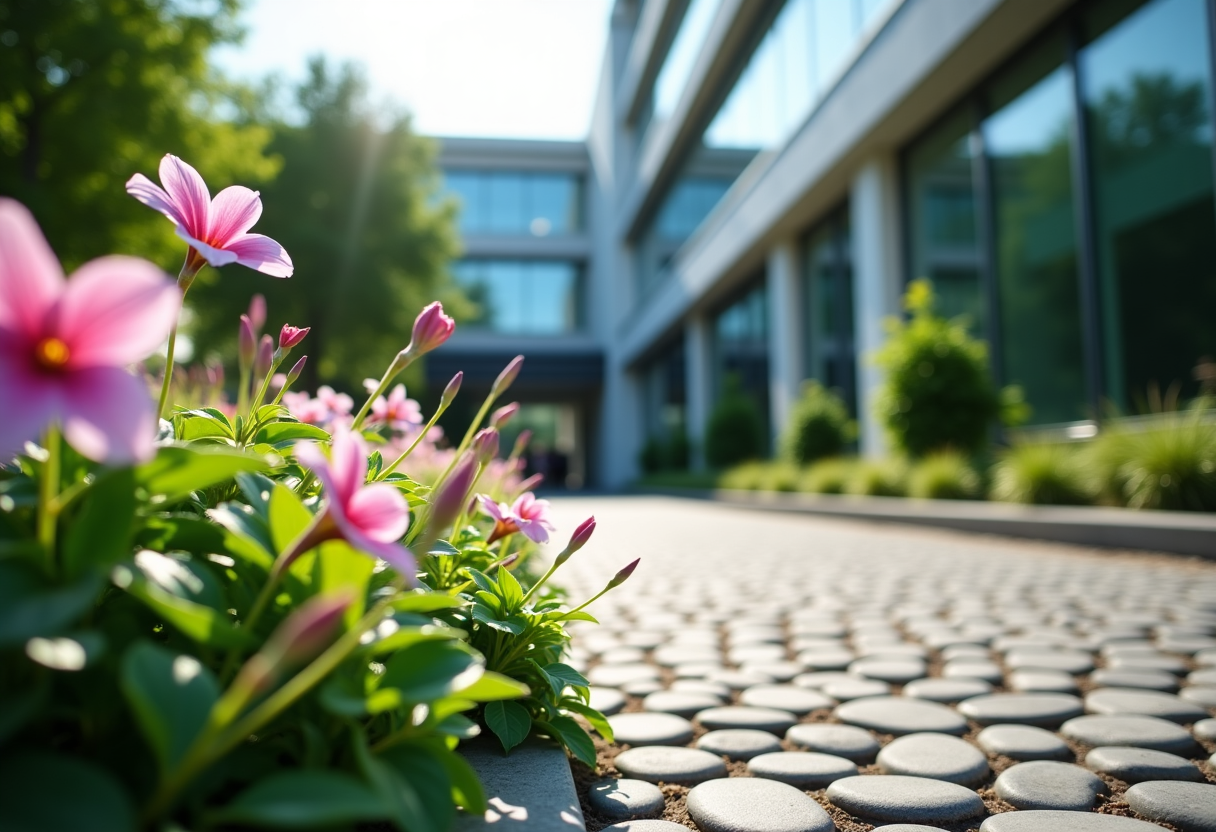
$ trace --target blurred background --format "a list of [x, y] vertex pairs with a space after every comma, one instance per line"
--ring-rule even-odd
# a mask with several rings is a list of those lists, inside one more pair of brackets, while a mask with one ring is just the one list
[[[407, 380], [410, 394], [428, 405], [455, 371], [466, 371], [466, 390], [443, 424], [459, 432], [497, 372], [517, 352], [528, 357], [512, 396], [524, 404], [511, 429], [536, 432], [529, 465], [556, 486], [617, 488], [634, 481], [711, 485], [738, 463], [772, 457], [784, 466], [774, 487], [807, 487], [803, 469], [823, 456], [891, 465], [864, 477], [873, 490], [931, 454], [954, 451], [987, 493], [990, 465], [1013, 442], [1067, 454], [1110, 433], [1143, 431], [1130, 416], [1202, 411], [1216, 375], [1216, 204], [1213, 183], [1213, 0], [244, 0], [0, 0], [0, 192], [29, 204], [68, 267], [108, 252], [141, 254], [175, 273], [183, 251], [169, 224], [122, 192], [132, 172], [152, 174], [166, 151], [196, 166], [214, 191], [234, 182], [260, 189], [266, 211], [255, 230], [280, 240], [296, 262], [295, 277], [281, 282], [235, 269], [205, 270], [189, 299], [189, 361], [233, 361], [237, 317], [255, 291], [267, 295], [271, 324], [311, 325], [307, 386], [327, 384], [356, 396], [404, 343], [418, 308], [436, 297], [457, 317], [458, 334]], [[791, 450], [811, 416], [837, 425], [823, 455]], [[1180, 450], [1200, 477], [1213, 476], [1213, 440], [1205, 434]], [[917, 334], [883, 326], [889, 317], [917, 318], [939, 322]], [[1119, 479], [1069, 500], [1118, 502]], [[941, 439], [909, 422], [909, 412], [949, 428]], [[927, 305], [904, 304], [915, 279], [926, 279]]]

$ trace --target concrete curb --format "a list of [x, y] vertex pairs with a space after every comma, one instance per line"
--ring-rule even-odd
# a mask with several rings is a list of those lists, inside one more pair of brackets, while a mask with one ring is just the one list
[[1106, 548], [1139, 549], [1216, 559], [1216, 514], [1093, 507], [1035, 506], [990, 502], [831, 495], [713, 489], [646, 488], [645, 493], [708, 500], [758, 509], [945, 528]]
[[567, 756], [560, 746], [532, 738], [505, 755], [497, 739], [484, 737], [462, 745], [459, 751], [473, 767], [482, 783], [490, 807], [483, 818], [459, 812], [453, 832], [585, 832], [585, 824]]

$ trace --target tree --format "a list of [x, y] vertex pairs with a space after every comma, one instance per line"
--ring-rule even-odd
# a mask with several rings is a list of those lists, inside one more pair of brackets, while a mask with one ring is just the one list
[[240, 38], [235, 20], [241, 0], [212, 0], [208, 3], [173, 0], [0, 0], [0, 192], [30, 206], [67, 269], [100, 254], [119, 252], [146, 256], [175, 274], [185, 253], [168, 222], [124, 193], [123, 183], [136, 171], [154, 176], [161, 156], [173, 152], [204, 172], [213, 189], [235, 182], [254, 186], [274, 176], [278, 164], [264, 152], [271, 135], [266, 126], [223, 118], [220, 114], [247, 91], [225, 83], [206, 66], [211, 46]]
[[379, 376], [393, 355], [406, 345], [414, 317], [424, 304], [437, 298], [461, 311], [463, 299], [447, 278], [447, 264], [456, 252], [453, 204], [437, 199], [438, 180], [431, 143], [413, 132], [408, 115], [375, 111], [367, 104], [365, 83], [355, 69], [347, 65], [334, 72], [321, 58], [311, 61], [308, 78], [296, 93], [303, 119], [301, 124], [276, 123], [270, 150], [283, 160], [282, 172], [262, 190], [265, 212], [256, 229], [283, 243], [297, 267], [293, 278], [281, 281], [223, 275], [205, 269], [189, 296], [199, 314], [193, 332], [199, 349], [231, 352], [238, 317], [255, 291], [265, 293], [272, 321], [313, 327], [304, 349], [310, 356], [311, 382], [324, 381], [355, 390], [364, 377]]

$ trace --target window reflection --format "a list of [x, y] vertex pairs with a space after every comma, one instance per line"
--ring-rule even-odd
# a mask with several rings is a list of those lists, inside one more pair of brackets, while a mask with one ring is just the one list
[[555, 173], [497, 171], [468, 171], [450, 170], [445, 173], [446, 186], [461, 204], [459, 219], [460, 230], [466, 234], [550, 236], [576, 233], [582, 230], [581, 201], [581, 179], [575, 175]]
[[474, 318], [459, 323], [472, 329], [514, 334], [555, 335], [576, 331], [579, 327], [578, 309], [580, 270], [576, 263], [564, 261], [491, 260], [470, 259], [453, 264], [454, 276], [477, 309]]
[[807, 237], [805, 252], [805, 289], [806, 375], [837, 391], [851, 408], [855, 411], [855, 353], [853, 295], [848, 214], [846, 208], [840, 208]]
[[758, 407], [764, 425], [769, 425], [769, 375], [767, 293], [765, 285], [762, 281], [719, 313], [713, 321], [713, 341], [715, 397], [721, 396], [726, 377], [732, 375], [738, 379], [743, 389]]

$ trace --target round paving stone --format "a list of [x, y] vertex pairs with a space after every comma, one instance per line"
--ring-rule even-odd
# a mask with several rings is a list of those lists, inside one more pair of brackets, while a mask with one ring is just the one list
[[887, 734], [900, 735], [924, 732], [932, 732], [961, 735], [967, 731], [966, 721], [959, 714], [947, 707], [936, 703], [905, 697], [880, 696], [846, 702], [835, 709], [833, 714], [843, 722]]
[[819, 804], [795, 787], [773, 780], [757, 778], [731, 778], [708, 781], [695, 787], [687, 794], [687, 811], [702, 832], [835, 832], [836, 827], [827, 813]]
[[994, 784], [994, 790], [998, 796], [1020, 810], [1048, 810], [1087, 811], [1093, 808], [1098, 795], [1105, 790], [1105, 783], [1092, 772], [1070, 763], [1040, 760], [1020, 763], [1007, 769], [998, 776]]
[[1044, 671], [1028, 670], [1014, 672], [1009, 675], [1008, 686], [1014, 691], [1022, 693], [1060, 693], [1073, 694], [1079, 691], [1076, 682], [1071, 675], [1058, 671]]
[[989, 754], [1006, 756], [1019, 761], [1048, 760], [1070, 760], [1073, 756], [1067, 744], [1053, 733], [1042, 728], [1024, 725], [992, 725], [982, 730], [976, 737], [978, 744]]
[[639, 746], [663, 745], [668, 746], [681, 746], [691, 741], [693, 734], [693, 724], [686, 719], [672, 714], [660, 713], [622, 713], [608, 718], [617, 743]]
[[942, 703], [955, 703], [965, 699], [990, 693], [993, 685], [980, 679], [968, 678], [945, 679], [941, 678], [923, 678], [907, 683], [902, 692], [904, 696]]
[[722, 703], [730, 697], [730, 690], [727, 686], [717, 683], [699, 679], [678, 679], [670, 685], [670, 691], [685, 693], [703, 693], [716, 697]]
[[818, 709], [831, 708], [837, 705], [836, 701], [822, 694], [793, 685], [761, 685], [745, 689], [740, 696], [740, 703], [747, 706], [777, 709], [798, 715], [802, 715]]
[[1058, 726], [1067, 720], [1081, 715], [1084, 711], [1082, 699], [1066, 694], [1035, 693], [1031, 694], [1009, 693], [997, 693], [972, 698], [962, 702], [957, 706], [960, 713], [982, 725], [1005, 724], [1022, 724], [1049, 727]]
[[803, 671], [803, 666], [797, 662], [785, 661], [762, 661], [760, 662], [748, 662], [742, 665], [740, 670], [747, 673], [761, 674], [770, 678], [775, 682], [787, 683]]
[[1111, 669], [1130, 670], [1158, 670], [1181, 675], [1186, 674], [1188, 670], [1186, 663], [1176, 657], [1163, 654], [1148, 655], [1144, 654], [1133, 654], [1122, 656], [1114, 656], [1109, 660], [1108, 665]]
[[613, 820], [652, 817], [662, 813], [665, 805], [664, 795], [658, 787], [648, 782], [632, 779], [612, 779], [595, 783], [589, 788], [587, 798], [588, 804], [599, 814]]
[[1188, 759], [1165, 752], [1131, 747], [1097, 747], [1088, 752], [1085, 759], [1086, 766], [1094, 771], [1112, 776], [1131, 784], [1156, 780], [1170, 780], [1203, 782], [1205, 778], [1197, 766]]
[[945, 663], [942, 670], [942, 676], [946, 678], [972, 679], [981, 680], [995, 684], [1000, 683], [1003, 678], [1003, 670], [993, 662], [984, 660], [956, 660]]
[[616, 756], [612, 762], [620, 772], [628, 777], [655, 783], [662, 782], [684, 785], [691, 785], [727, 775], [726, 767], [721, 757], [702, 750], [679, 747], [652, 746], [629, 749]]
[[755, 756], [777, 752], [781, 749], [780, 741], [771, 733], [754, 729], [721, 729], [707, 732], [696, 741], [696, 748], [726, 757], [731, 760], [749, 760]]
[[650, 694], [644, 698], [642, 705], [647, 712], [658, 712], [674, 714], [683, 717], [691, 717], [700, 711], [720, 705], [722, 700], [718, 697], [707, 693], [697, 693], [674, 691], [659, 691]]
[[663, 686], [661, 682], [657, 680], [635, 680], [621, 685], [621, 690], [628, 695], [638, 697], [644, 697], [662, 690]]
[[1133, 715], [1088, 715], [1069, 720], [1061, 726], [1060, 733], [1066, 737], [1090, 746], [1126, 746], [1179, 753], [1190, 753], [1196, 745], [1190, 734], [1178, 725], [1156, 717]]
[[1205, 740], [1216, 741], [1216, 719], [1211, 718], [1197, 721], [1192, 727], [1195, 737]]
[[1168, 692], [1172, 692], [1178, 690], [1178, 679], [1173, 675], [1162, 671], [1142, 670], [1119, 670], [1104, 668], [1092, 673], [1089, 678], [1092, 683], [1103, 687], [1144, 689]]
[[797, 722], [796, 716], [788, 712], [775, 709], [743, 706], [712, 707], [696, 714], [696, 720], [707, 729], [714, 730], [733, 728], [745, 728], [759, 730], [781, 735]]
[[748, 761], [748, 771], [755, 777], [780, 781], [804, 790], [825, 788], [838, 779], [857, 775], [857, 766], [851, 761], [839, 756], [814, 752], [781, 752], [761, 754]]
[[978, 794], [962, 786], [934, 779], [894, 775], [865, 775], [845, 778], [835, 781], [827, 790], [827, 797], [832, 804], [848, 812], [868, 819], [907, 822], [953, 823], [982, 815], [986, 809]]
[[619, 690], [591, 685], [589, 689], [590, 695], [589, 706], [599, 711], [606, 716], [610, 716], [622, 710], [626, 703], [626, 697]]
[[708, 674], [705, 678], [710, 681], [717, 682], [727, 685], [731, 690], [742, 690], [760, 684], [770, 684], [775, 681], [771, 676], [753, 671], [746, 672], [734, 670], [720, 670]]
[[1055, 651], [1041, 650], [1012, 650], [1006, 655], [1005, 664], [1012, 670], [1030, 669], [1041, 670], [1055, 670], [1075, 675], [1087, 673], [1093, 670], [1093, 659], [1087, 652], [1063, 650]]
[[980, 826], [980, 832], [1066, 832], [1161, 832], [1161, 827], [1147, 822], [1120, 816], [1083, 812], [1047, 810], [1035, 811], [1004, 812], [990, 817]]
[[1156, 691], [1104, 688], [1089, 692], [1085, 698], [1085, 709], [1092, 713], [1109, 715], [1130, 714], [1156, 717], [1179, 723], [1190, 723], [1209, 716], [1205, 709], [1171, 694]]
[[905, 696], [941, 703], [955, 703], [965, 699], [983, 695], [991, 692], [992, 685], [980, 679], [970, 678], [945, 679], [941, 678], [923, 678], [908, 683], [901, 692]]
[[874, 832], [944, 832], [938, 827], [933, 827], [917, 824], [892, 824], [874, 828]]
[[888, 683], [876, 680], [853, 677], [851, 678], [827, 682], [819, 688], [825, 694], [841, 702], [875, 696], [884, 696], [890, 693], [891, 688]]
[[795, 686], [813, 690], [821, 690], [824, 685], [834, 682], [855, 680], [858, 678], [845, 672], [837, 671], [818, 671], [798, 675], [791, 681]]
[[1158, 781], [1137, 784], [1128, 789], [1124, 797], [1133, 810], [1144, 817], [1172, 824], [1184, 832], [1216, 832], [1216, 785], [1184, 782]]
[[866, 678], [890, 683], [901, 684], [923, 677], [926, 671], [925, 662], [915, 659], [895, 659], [865, 658], [852, 662], [848, 668], [849, 672]]
[[650, 819], [624, 821], [606, 827], [600, 832], [687, 832], [687, 827], [670, 821]]
[[1206, 668], [1192, 671], [1187, 677], [1187, 682], [1192, 685], [1216, 685], [1216, 668]]
[[968, 743], [955, 737], [936, 733], [918, 733], [897, 738], [884, 747], [877, 756], [877, 762], [885, 774], [932, 778], [971, 787], [988, 776], [989, 768], [985, 755]]
[[785, 739], [794, 745], [816, 751], [845, 758], [857, 763], [868, 763], [874, 760], [881, 746], [869, 732], [853, 726], [819, 723], [795, 725], [786, 732]]
[[656, 667], [646, 664], [623, 664], [621, 665], [600, 665], [592, 669], [587, 675], [588, 681], [593, 685], [608, 687], [619, 687], [628, 683], [645, 680], [658, 680], [659, 672]]
[[1185, 688], [1179, 693], [1179, 697], [1185, 701], [1205, 709], [1216, 709], [1216, 685], [1203, 685], [1201, 686], [1193, 686]]
[[797, 656], [797, 661], [807, 670], [825, 671], [842, 670], [848, 667], [856, 658], [852, 651], [846, 650], [810, 650], [801, 652]]

